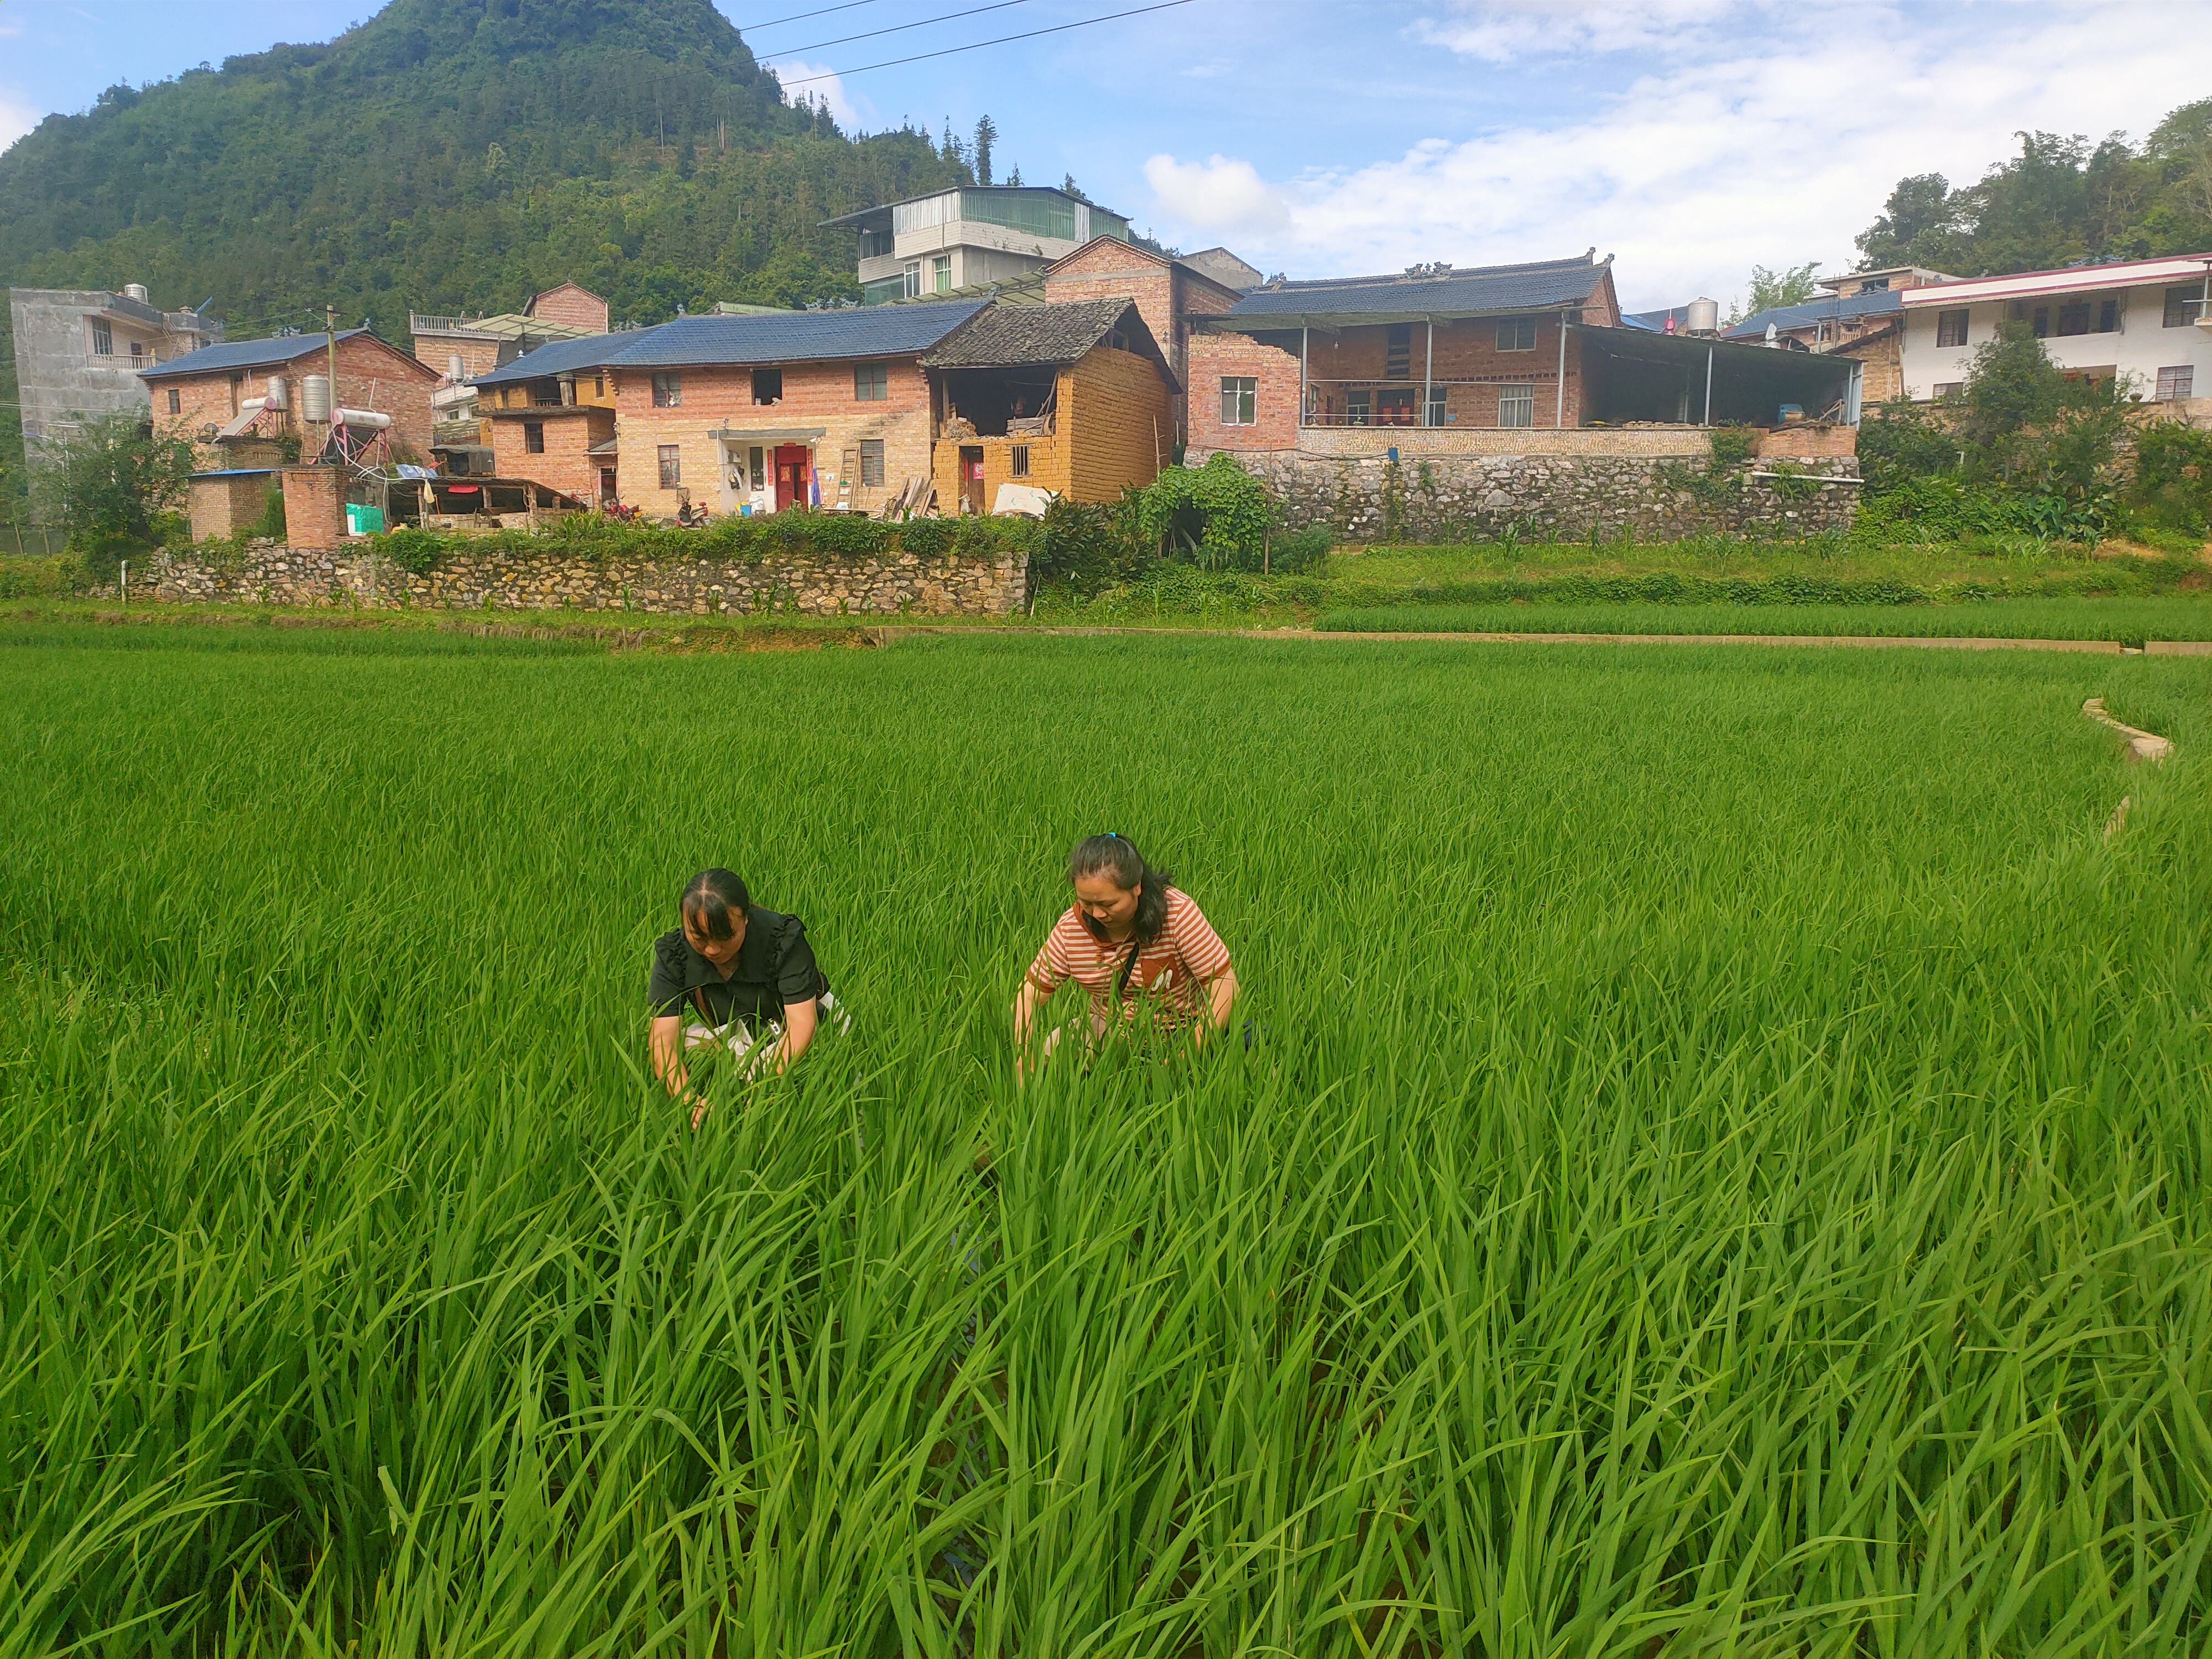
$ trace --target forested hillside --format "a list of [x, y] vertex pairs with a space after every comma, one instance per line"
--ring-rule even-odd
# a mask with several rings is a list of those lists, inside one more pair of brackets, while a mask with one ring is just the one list
[[2087, 258], [2141, 258], [2171, 253], [2212, 251], [2212, 98], [2172, 111], [2137, 147], [2117, 133], [2094, 145], [2086, 137], [2021, 132], [2020, 154], [1991, 167], [1978, 182], [1954, 188], [1940, 173], [1900, 179], [1873, 225], [1857, 239], [1864, 269], [1914, 264], [1966, 276], [2052, 268]]
[[[536, 290], [570, 276], [610, 298], [617, 320], [651, 321], [722, 298], [786, 304], [856, 294], [851, 234], [818, 230], [823, 216], [965, 178], [960, 149], [905, 130], [854, 142], [822, 112], [793, 108], [709, 0], [394, 0], [372, 20], [326, 45], [282, 46], [143, 89], [112, 88], [83, 115], [52, 117], [0, 156], [0, 283], [108, 286], [143, 281], [164, 305], [211, 304], [236, 337], [319, 320], [325, 303], [403, 340], [409, 311], [511, 310]], [[0, 467], [19, 479], [20, 434], [10, 411], [0, 426]], [[0, 336], [0, 404], [13, 404], [13, 343]]]

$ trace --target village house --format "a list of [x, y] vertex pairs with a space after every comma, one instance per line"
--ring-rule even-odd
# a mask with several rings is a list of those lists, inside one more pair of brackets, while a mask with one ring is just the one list
[[443, 471], [452, 477], [488, 474], [505, 479], [527, 479], [581, 501], [603, 503], [618, 500], [618, 451], [612, 361], [650, 331], [592, 335], [550, 344], [476, 378], [477, 417], [458, 434], [441, 423], [437, 447]]
[[1756, 313], [1723, 333], [1724, 338], [1850, 357], [1863, 364], [1862, 398], [1867, 404], [1888, 402], [1903, 397], [1902, 343], [1904, 330], [1903, 292], [1909, 289], [1957, 280], [1940, 272], [1919, 267], [1900, 267], [1822, 279], [1817, 285], [1826, 292], [1815, 299]]
[[410, 331], [416, 356], [441, 376], [432, 395], [434, 436], [441, 464], [450, 471], [482, 473], [492, 465], [489, 428], [480, 427], [475, 379], [549, 343], [608, 334], [608, 301], [571, 281], [534, 295], [520, 312], [476, 317], [410, 313]]
[[223, 339], [223, 324], [189, 310], [164, 311], [151, 304], [145, 287], [133, 283], [118, 291], [10, 289], [9, 292], [21, 427], [27, 454], [36, 459], [49, 440], [71, 431], [78, 421], [125, 410], [149, 410], [149, 396], [139, 372]]
[[1121, 297], [1133, 301], [1177, 380], [1172, 410], [1173, 441], [1182, 443], [1186, 436], [1186, 417], [1180, 385], [1188, 370], [1188, 341], [1194, 318], [1224, 313], [1262, 280], [1261, 274], [1222, 247], [1190, 256], [1171, 256], [1121, 240], [1101, 236], [1043, 269], [1043, 297], [1048, 304]]
[[1958, 391], [1966, 379], [1974, 349], [1996, 336], [2001, 323], [2018, 323], [2043, 341], [2052, 362], [2069, 374], [2094, 380], [2120, 378], [2126, 391], [2146, 401], [2171, 405], [2191, 419], [2212, 416], [2212, 254], [2197, 254], [1954, 281], [1907, 289], [1899, 296], [1904, 313], [1902, 361], [1904, 395], [1916, 400], [1938, 399]]
[[[364, 328], [339, 331], [335, 343], [320, 332], [211, 345], [139, 372], [149, 392], [156, 428], [174, 432], [192, 445], [196, 463], [205, 471], [258, 467], [319, 453], [337, 411], [369, 417], [346, 422], [354, 442], [373, 444], [385, 459], [420, 462], [431, 445], [430, 393], [438, 380], [435, 372]], [[332, 356], [336, 368], [335, 399], [330, 396]]]
[[1728, 422], [1778, 427], [1794, 419], [1856, 425], [1860, 365], [1697, 336], [1669, 335], [1623, 325], [1609, 263], [1591, 252], [1578, 258], [1467, 269], [1417, 264], [1401, 276], [1264, 283], [1218, 315], [1194, 318], [1189, 342], [1189, 453], [1194, 461], [1220, 451], [1344, 458], [1526, 453], [1533, 447], [1565, 454], [1618, 450], [1620, 428], [1705, 427]]
[[859, 234], [858, 277], [865, 306], [974, 289], [1034, 273], [1101, 236], [1127, 241], [1127, 220], [1061, 189], [1014, 185], [961, 187], [876, 206], [822, 222], [824, 228], [850, 228]]
[[1116, 501], [1125, 488], [1151, 483], [1166, 460], [1173, 444], [1171, 404], [1178, 383], [1134, 300], [1110, 298], [1038, 306], [993, 306], [920, 357], [939, 417], [933, 463], [939, 512], [975, 516], [997, 510], [1002, 488], [1013, 484], [1089, 502]]
[[672, 515], [688, 504], [718, 511], [775, 512], [805, 504], [875, 513], [913, 478], [928, 476], [935, 428], [932, 389], [919, 357], [984, 310], [987, 301], [931, 305], [681, 318], [647, 331], [610, 360], [622, 498], [656, 516]]

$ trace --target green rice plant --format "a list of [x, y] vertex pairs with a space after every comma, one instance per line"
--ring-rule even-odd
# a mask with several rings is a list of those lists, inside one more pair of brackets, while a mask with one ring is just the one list
[[[40, 629], [0, 632], [0, 1653], [2178, 1654], [2212, 1642], [2212, 1208], [2206, 1183], [2209, 665], [2196, 659], [948, 635], [872, 652], [659, 657], [384, 630]], [[1171, 864], [1232, 947], [1258, 1041], [1068, 1055], [1016, 1086], [1006, 1006], [1064, 896], [1066, 848], [1109, 827]], [[801, 915], [857, 1025], [775, 1083], [709, 1080], [717, 1109], [697, 1135], [645, 1071], [645, 954], [691, 871], [716, 862]], [[2145, 775], [2078, 712], [2086, 696], [2168, 721], [2181, 757]]]
[[1885, 606], [1822, 605], [1577, 604], [1412, 605], [1338, 607], [1324, 611], [1316, 624], [1322, 631], [1816, 635], [1919, 637], [2090, 639], [2137, 643], [2146, 641], [2212, 641], [2212, 599], [2178, 595], [2141, 599], [2012, 599], [1992, 602]]

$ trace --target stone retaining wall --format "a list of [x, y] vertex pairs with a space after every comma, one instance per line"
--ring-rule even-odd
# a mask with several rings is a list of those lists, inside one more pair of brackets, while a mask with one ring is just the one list
[[[1278, 498], [1286, 527], [1323, 526], [1351, 540], [1454, 540], [1492, 538], [1515, 526], [1530, 538], [1570, 540], [1628, 534], [1640, 540], [1664, 540], [1705, 533], [1799, 536], [1850, 526], [1860, 490], [1856, 459], [1848, 456], [1757, 460], [1701, 493], [1682, 486], [1685, 476], [1702, 476], [1707, 463], [1701, 456], [1517, 454], [1338, 458], [1289, 451], [1239, 454], [1235, 458]], [[1208, 453], [1192, 450], [1187, 464], [1202, 465]]]
[[410, 574], [356, 541], [331, 549], [251, 549], [234, 563], [208, 564], [188, 555], [167, 556], [154, 573], [155, 596], [162, 600], [502, 610], [574, 610], [703, 615], [770, 611], [808, 614], [1008, 614], [1026, 597], [1026, 554], [1014, 552], [994, 562], [968, 557], [927, 559], [905, 553], [847, 559], [827, 555], [749, 562], [714, 560], [599, 562], [551, 554], [520, 556], [449, 552], [425, 575]]

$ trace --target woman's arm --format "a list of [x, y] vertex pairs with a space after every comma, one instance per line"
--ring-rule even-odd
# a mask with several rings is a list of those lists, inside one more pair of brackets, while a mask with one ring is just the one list
[[783, 1033], [776, 1059], [776, 1069], [780, 1073], [803, 1054], [811, 1043], [816, 1033], [818, 1018], [817, 1001], [810, 998], [802, 1002], [783, 1004]]
[[673, 1015], [653, 1018], [649, 1029], [649, 1054], [655, 1075], [661, 1079], [670, 1094], [681, 1099], [687, 1096], [688, 1073], [683, 1060], [682, 1018]]
[[1239, 988], [1233, 968], [1225, 968], [1204, 987], [1209, 1004], [1206, 1017], [1193, 1024], [1193, 1042], [1202, 1042], [1209, 1030], [1225, 1030], [1228, 1025], [1232, 1007]]
[[1037, 1011], [1051, 993], [1040, 990], [1032, 980], [1025, 975], [1013, 1005], [1012, 1012], [1016, 1054], [1016, 1074], [1018, 1081], [1024, 1074], [1029, 1041]]

